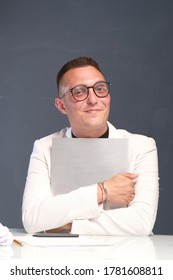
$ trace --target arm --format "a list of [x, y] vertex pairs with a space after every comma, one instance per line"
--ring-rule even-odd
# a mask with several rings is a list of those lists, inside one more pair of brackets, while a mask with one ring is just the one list
[[54, 196], [52, 194], [50, 184], [50, 153], [51, 145], [45, 145], [41, 140], [37, 140], [34, 145], [33, 151], [31, 155], [25, 188], [23, 197], [22, 214], [23, 224], [27, 232], [36, 232], [50, 229], [60, 227], [67, 224], [71, 223], [75, 219], [88, 219], [97, 217], [100, 215], [101, 207], [98, 206], [97, 199], [97, 184], [85, 187], [82, 187], [75, 191], [66, 194]]
[[[139, 152], [135, 152], [135, 156], [130, 158], [130, 170], [136, 174], [139, 174], [135, 186], [135, 196], [129, 206], [125, 208], [119, 208], [112, 210], [102, 211], [100, 215], [94, 219], [82, 220], [77, 220], [73, 221], [72, 232], [77, 232], [80, 234], [97, 234], [120, 235], [149, 235], [152, 231], [155, 222], [158, 204], [158, 166], [157, 151], [155, 143], [152, 138], [143, 138], [143, 140], [138, 143], [140, 147], [138, 149], [137, 143], [131, 147]], [[109, 179], [106, 183], [108, 192], [109, 196], [110, 184]]]

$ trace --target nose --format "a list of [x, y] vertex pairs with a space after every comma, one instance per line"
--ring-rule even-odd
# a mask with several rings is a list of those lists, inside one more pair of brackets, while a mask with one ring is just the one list
[[91, 86], [89, 89], [88, 87], [89, 93], [87, 99], [87, 103], [90, 104], [96, 104], [97, 102], [97, 96], [96, 96], [93, 88]]

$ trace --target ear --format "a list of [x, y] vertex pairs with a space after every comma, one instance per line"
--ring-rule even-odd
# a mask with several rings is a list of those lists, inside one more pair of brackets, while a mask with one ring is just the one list
[[66, 114], [65, 106], [63, 100], [60, 98], [56, 98], [55, 101], [55, 106], [61, 113]]

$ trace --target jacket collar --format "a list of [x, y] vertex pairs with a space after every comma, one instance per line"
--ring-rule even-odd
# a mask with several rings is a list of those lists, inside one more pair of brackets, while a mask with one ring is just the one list
[[[119, 130], [114, 127], [110, 122], [106, 122], [108, 123], [109, 131], [109, 138], [122, 138], [122, 136]], [[72, 138], [72, 132], [71, 127], [68, 127], [66, 131], [66, 137], [68, 138]]]

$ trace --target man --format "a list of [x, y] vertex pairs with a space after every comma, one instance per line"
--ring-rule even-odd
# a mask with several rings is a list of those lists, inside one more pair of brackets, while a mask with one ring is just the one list
[[[56, 229], [56, 231], [67, 229], [74, 233], [95, 235], [149, 235], [152, 231], [156, 217], [158, 202], [158, 167], [157, 152], [155, 141], [151, 138], [145, 136], [132, 134], [124, 130], [117, 129], [108, 122], [110, 106], [110, 85], [106, 80], [104, 75], [97, 64], [93, 59], [86, 57], [79, 57], [67, 63], [62, 67], [57, 76], [57, 84], [59, 96], [55, 99], [55, 107], [68, 117], [70, 127], [36, 141], [35, 141], [33, 150], [30, 161], [24, 194], [22, 211], [23, 213], [23, 223], [26, 231], [33, 232]], [[70, 193], [54, 196], [51, 191], [50, 181], [51, 157], [51, 153], [52, 139], [61, 137], [94, 138], [104, 137], [115, 138], [127, 138], [129, 142], [129, 168], [128, 173], [122, 174], [117, 174], [104, 182], [82, 187]], [[118, 208], [111, 210], [103, 210], [103, 203], [106, 201], [119, 205]]]

